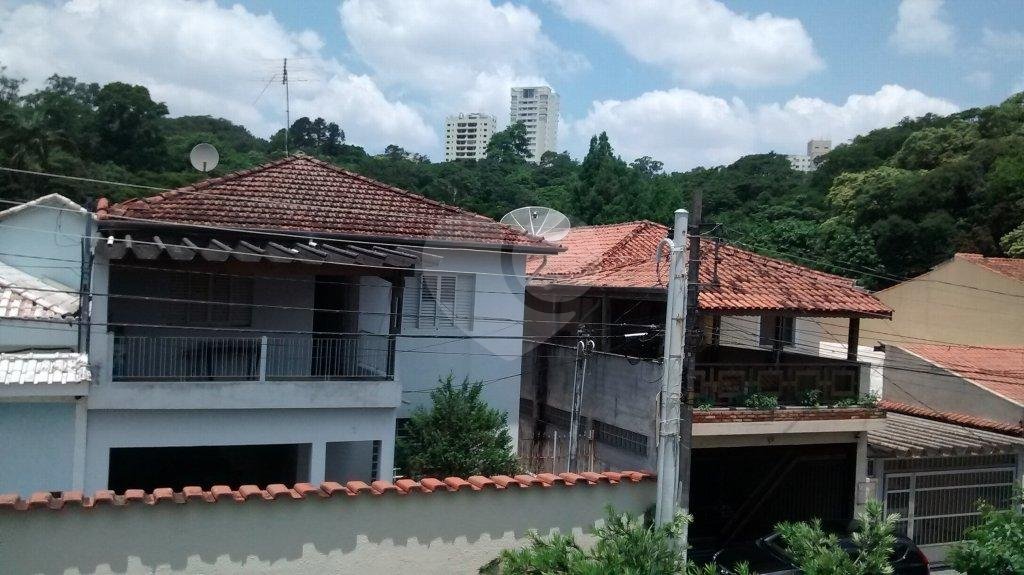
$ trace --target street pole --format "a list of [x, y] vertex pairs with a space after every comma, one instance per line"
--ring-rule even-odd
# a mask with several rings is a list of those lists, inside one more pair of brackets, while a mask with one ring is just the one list
[[[667, 296], [662, 387], [660, 400], [656, 511], [655, 523], [659, 525], [671, 523], [679, 509], [682, 487], [680, 481], [680, 455], [681, 447], [680, 426], [682, 395], [683, 347], [686, 318], [687, 288], [686, 265], [686, 242], [688, 226], [688, 211], [680, 209], [675, 211], [673, 237], [662, 241], [670, 248], [669, 284]], [[684, 535], [681, 547], [684, 554], [686, 545]]]

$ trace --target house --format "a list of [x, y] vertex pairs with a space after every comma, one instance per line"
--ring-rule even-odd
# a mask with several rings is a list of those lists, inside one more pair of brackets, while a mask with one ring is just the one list
[[143, 198], [116, 203], [99, 200], [91, 261], [91, 288], [82, 323], [88, 325], [89, 361], [93, 379], [87, 395], [83, 482], [85, 490], [255, 484], [392, 479], [396, 423], [418, 406], [429, 405], [429, 393], [446, 375], [497, 383], [485, 386], [484, 399], [508, 414], [516, 437], [526, 256], [557, 252], [557, 247], [491, 220], [375, 181], [301, 154], [263, 165]]
[[867, 342], [936, 342], [982, 346], [1022, 346], [1024, 342], [1024, 259], [988, 257], [977, 254], [959, 253], [926, 273], [875, 293], [881, 301], [896, 311], [891, 322], [865, 321], [862, 325], [861, 340]]
[[[884, 502], [887, 513], [900, 513], [899, 531], [913, 538], [933, 563], [944, 561], [951, 545], [963, 539], [967, 530], [979, 522], [978, 501], [983, 500], [1001, 509], [1013, 505], [1012, 497], [1024, 477], [1024, 436], [1020, 425], [961, 413], [962, 405], [941, 409], [883, 399], [879, 406], [887, 411], [885, 427], [868, 432], [869, 475], [874, 478], [877, 490], [874, 497]], [[897, 372], [886, 369], [889, 376]], [[941, 378], [932, 381], [941, 385]]]
[[80, 299], [82, 254], [90, 219], [85, 209], [60, 195], [51, 194], [0, 212], [0, 438], [0, 491], [53, 490], [79, 489], [83, 486], [85, 432], [84, 428], [85, 400], [91, 380], [80, 321]]
[[[857, 403], [870, 386], [868, 365], [857, 360], [859, 321], [865, 318], [888, 318], [891, 309], [849, 280], [743, 250], [721, 242], [706, 241], [701, 244], [698, 324], [703, 333], [696, 358], [694, 391], [690, 401], [704, 408], [692, 411], [690, 510], [696, 518], [691, 533], [696, 545], [718, 545], [733, 539], [766, 533], [778, 520], [817, 518], [844, 523], [873, 488], [866, 483], [867, 433], [884, 425], [883, 412]], [[526, 327], [530, 339], [524, 360], [521, 417], [521, 457], [531, 465], [564, 467], [574, 382], [582, 380], [582, 465], [596, 469], [627, 467], [653, 468], [656, 460], [657, 408], [661, 382], [661, 358], [668, 266], [664, 257], [653, 257], [669, 229], [657, 223], [643, 221], [574, 228], [561, 243], [566, 252], [529, 258]], [[822, 352], [822, 342], [835, 336], [820, 325], [824, 319], [847, 326], [845, 346], [854, 352], [837, 359]], [[744, 403], [754, 392], [775, 397], [785, 409], [750, 409]], [[576, 343], [593, 339], [593, 353]], [[587, 364], [577, 361], [577, 349], [583, 349]], [[846, 405], [850, 407], [810, 407], [802, 404]]]

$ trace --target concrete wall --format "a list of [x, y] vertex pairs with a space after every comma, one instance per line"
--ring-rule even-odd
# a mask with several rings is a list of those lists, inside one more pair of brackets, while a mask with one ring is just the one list
[[897, 347], [889, 345], [886, 349], [886, 363], [895, 366], [886, 370], [885, 398], [895, 401], [942, 411], [958, 412], [983, 418], [992, 419], [1018, 426], [1024, 418], [1024, 407], [1003, 398], [966, 380], [956, 376]]
[[[27, 206], [22, 209], [8, 212], [0, 221], [0, 261], [38, 277], [49, 279], [77, 290], [80, 284], [81, 272], [82, 237], [85, 233], [88, 217], [85, 213], [68, 211], [68, 204], [51, 199], [37, 205]], [[53, 258], [48, 261], [38, 257]]]
[[1024, 292], [1024, 282], [1016, 281], [960, 258], [954, 258], [926, 274], [876, 293], [877, 297], [895, 310], [892, 321], [874, 320], [862, 321], [861, 341], [881, 341], [895, 343], [921, 338], [934, 341], [974, 345], [1024, 345], [1024, 307], [1021, 303]]
[[[416, 406], [430, 406], [429, 390], [438, 386], [438, 379], [453, 373], [458, 383], [465, 377], [486, 382], [482, 396], [490, 405], [508, 413], [509, 426], [514, 441], [518, 435], [518, 407], [519, 403], [524, 307], [524, 255], [447, 250], [436, 250], [443, 259], [436, 268], [476, 274], [473, 329], [453, 328], [415, 328], [405, 322], [401, 333], [407, 336], [397, 341], [396, 376], [403, 388], [403, 404], [398, 417], [407, 416]], [[466, 336], [483, 336], [479, 339], [467, 339]]]
[[75, 442], [75, 404], [71, 402], [17, 403], [0, 403], [0, 493], [67, 490], [75, 488], [73, 481], [73, 466]]
[[654, 503], [654, 481], [633, 484], [583, 486], [475, 491], [346, 496], [289, 500], [205, 503], [111, 506], [88, 509], [66, 507], [62, 510], [0, 511], [0, 571], [6, 573], [185, 574], [221, 575], [238, 573], [311, 574], [414, 573], [418, 575], [473, 573], [505, 549], [523, 545], [530, 529], [546, 535], [554, 530], [577, 534], [590, 530], [609, 504], [618, 510], [639, 514]]
[[326, 451], [329, 442], [378, 440], [382, 442], [380, 465], [382, 476], [390, 480], [393, 463], [394, 441], [394, 409], [292, 409], [224, 410], [209, 409], [205, 410], [90, 410], [86, 448], [85, 489], [91, 491], [107, 488], [110, 449], [120, 447], [149, 447], [280, 444], [311, 443], [309, 481], [318, 483], [324, 480], [327, 456]]

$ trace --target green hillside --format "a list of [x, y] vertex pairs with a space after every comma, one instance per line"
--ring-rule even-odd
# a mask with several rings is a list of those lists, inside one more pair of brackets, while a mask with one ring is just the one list
[[[727, 166], [665, 174], [660, 161], [646, 156], [629, 162], [618, 157], [605, 134], [596, 135], [581, 162], [565, 153], [547, 153], [537, 164], [524, 160], [523, 135], [516, 125], [494, 136], [487, 160], [432, 163], [421, 155], [392, 145], [376, 155], [346, 142], [343, 127], [322, 118], [296, 120], [290, 131], [290, 146], [383, 181], [493, 217], [523, 205], [549, 205], [566, 213], [578, 224], [647, 219], [669, 223], [673, 209], [688, 205], [694, 190], [703, 191], [706, 219], [719, 224], [707, 233], [857, 279], [874, 288], [923, 271], [957, 251], [1024, 257], [1024, 94], [1018, 94], [1000, 104], [943, 117], [929, 115], [865, 134], [829, 153], [812, 175], [793, 171], [784, 155], [768, 154], [746, 156]], [[28, 93], [18, 80], [0, 75], [0, 166], [161, 187], [181, 186], [203, 177], [188, 166], [187, 151], [198, 142], [216, 145], [223, 158], [214, 175], [245, 168], [284, 155], [284, 130], [264, 139], [231, 122], [210, 116], [168, 117], [167, 106], [152, 100], [146, 87], [117, 83], [101, 86], [54, 75], [44, 89]], [[57, 191], [78, 201], [102, 196], [117, 199], [150, 193], [144, 190], [6, 172], [0, 175], [0, 198], [22, 200]]]

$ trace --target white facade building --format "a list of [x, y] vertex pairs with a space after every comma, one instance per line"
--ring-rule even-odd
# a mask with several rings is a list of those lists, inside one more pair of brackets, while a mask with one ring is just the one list
[[446, 119], [445, 128], [445, 161], [451, 161], [459, 159], [470, 159], [479, 160], [485, 158], [488, 144], [496, 129], [496, 120], [493, 116], [482, 113], [470, 113], [450, 116]]
[[[24, 363], [0, 363], [0, 493], [80, 489], [85, 490], [255, 484], [392, 479], [396, 425], [416, 407], [430, 405], [430, 393], [444, 377], [486, 381], [482, 397], [493, 407], [507, 412], [513, 439], [517, 437], [525, 259], [529, 253], [554, 253], [558, 248], [524, 235], [511, 234], [498, 223], [370, 180], [300, 154], [159, 198], [98, 205], [91, 254], [91, 300], [87, 305], [88, 360], [67, 371], [91, 377], [66, 386], [21, 385]], [[76, 272], [88, 215], [82, 214], [83, 225], [73, 228], [58, 255]], [[72, 225], [67, 212], [49, 211], [50, 222], [34, 222], [51, 242], [57, 227]], [[62, 393], [37, 404], [25, 400], [26, 391]], [[290, 191], [286, 206], [273, 199], [280, 191], [265, 188], [265, 181]], [[77, 325], [67, 337], [46, 330], [53, 342], [76, 342]], [[20, 350], [3, 329], [4, 348]], [[47, 370], [76, 358], [61, 356]]]
[[532, 161], [537, 162], [546, 151], [557, 151], [557, 130], [559, 114], [559, 96], [550, 87], [544, 86], [536, 87], [519, 87], [511, 89], [510, 123], [522, 122], [526, 127]]
[[794, 170], [805, 172], [810, 172], [816, 170], [816, 159], [823, 155], [828, 154], [831, 150], [831, 141], [812, 139], [807, 142], [807, 151], [806, 155], [789, 155], [788, 158]]

